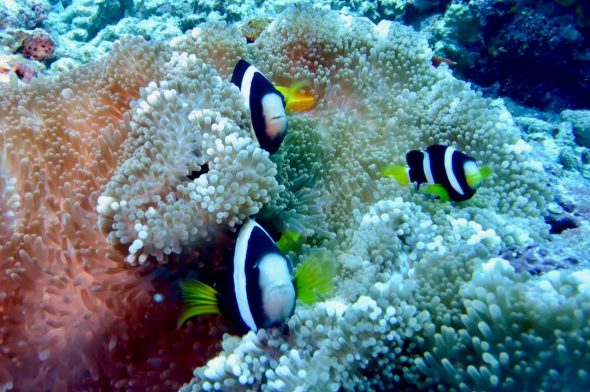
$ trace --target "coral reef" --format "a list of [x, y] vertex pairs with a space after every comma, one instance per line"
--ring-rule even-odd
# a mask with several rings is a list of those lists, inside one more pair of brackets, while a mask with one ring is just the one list
[[[522, 103], [550, 110], [579, 109], [588, 106], [590, 42], [589, 6], [584, 2], [545, 0], [541, 2], [525, 1], [476, 0], [464, 1], [434, 0], [388, 0], [366, 1], [319, 0], [313, 3], [319, 8], [337, 10], [343, 14], [364, 16], [376, 23], [382, 20], [394, 20], [410, 25], [426, 34], [435, 52], [435, 59], [445, 59], [459, 76], [479, 84], [488, 95], [508, 96]], [[248, 1], [229, 1], [191, 0], [172, 4], [157, 0], [119, 1], [102, 1], [76, 0], [65, 2], [53, 2], [50, 14], [44, 0], [25, 1], [26, 13], [37, 15], [32, 19], [9, 7], [5, 10], [7, 26], [26, 26], [25, 20], [36, 20], [26, 28], [32, 28], [41, 24], [57, 42], [56, 60], [48, 72], [58, 72], [72, 63], [82, 64], [105, 54], [111, 49], [114, 42], [126, 34], [140, 35], [147, 39], [168, 40], [178, 36], [204, 22], [221, 21], [236, 23], [251, 39], [255, 38], [268, 20], [273, 18], [287, 7], [299, 2], [292, 0]], [[256, 27], [250, 33], [247, 26]], [[0, 36], [0, 41], [11, 42]], [[549, 73], [554, 77], [545, 78]]]
[[41, 62], [51, 57], [55, 48], [55, 42], [48, 32], [41, 28], [49, 15], [50, 5], [46, 0], [28, 0], [19, 2], [12, 1], [0, 3], [0, 83], [11, 83], [10, 70], [23, 82], [27, 83], [40, 72], [45, 71], [46, 65]]
[[[126, 10], [126, 6], [125, 2], [113, 0], [98, 1], [78, 0], [69, 3], [60, 17], [60, 25], [64, 26], [68, 26], [67, 30], [58, 31], [66, 37], [64, 38], [87, 42], [91, 40], [102, 30], [108, 25], [116, 23], [123, 18]], [[53, 19], [56, 15], [52, 14], [48, 25], [54, 23]]]
[[[584, 262], [573, 271], [565, 260], [539, 276], [516, 270], [501, 255], [510, 259], [506, 249], [523, 249], [546, 243], [549, 230], [544, 220], [551, 197], [549, 173], [532, 155], [533, 145], [526, 142], [502, 103], [486, 99], [450, 75], [447, 67], [431, 67], [431, 53], [424, 39], [410, 29], [390, 21], [373, 24], [366, 19], [345, 17], [335, 13], [303, 7], [291, 8], [276, 18], [247, 50], [254, 62], [277, 83], [286, 84], [295, 80], [308, 80], [320, 103], [312, 112], [293, 118], [289, 130], [299, 138], [320, 138], [317, 142], [292, 150], [286, 138], [281, 161], [291, 153], [313, 156], [314, 145], [324, 168], [312, 172], [311, 188], [325, 189], [328, 201], [323, 206], [329, 235], [309, 242], [298, 259], [317, 248], [335, 250], [341, 269], [333, 296], [312, 307], [298, 306], [285, 331], [277, 329], [223, 339], [223, 352], [195, 371], [195, 378], [181, 390], [408, 390], [423, 389], [468, 390], [517, 389], [526, 386], [548, 390], [559, 390], [565, 385], [588, 386], [588, 375], [584, 367], [590, 356], [585, 340], [590, 337], [588, 283], [588, 271]], [[407, 150], [436, 143], [452, 144], [493, 168], [493, 174], [470, 202], [446, 205], [379, 177], [378, 168], [387, 163], [402, 163]], [[302, 174], [305, 167], [294, 164]]]
[[[590, 42], [590, 10], [586, 2], [545, 0], [541, 2], [526, 1], [480, 0], [460, 1], [438, 0], [389, 0], [363, 1], [321, 0], [313, 3], [319, 8], [337, 10], [342, 13], [367, 17], [376, 23], [383, 19], [402, 22], [422, 31], [428, 36], [437, 58], [445, 59], [460, 77], [470, 80], [483, 87], [487, 94], [508, 96], [520, 102], [549, 110], [578, 109], [588, 106]], [[140, 35], [146, 38], [164, 41], [174, 38], [204, 22], [219, 21], [237, 23], [251, 39], [255, 38], [268, 20], [273, 18], [287, 7], [299, 2], [293, 0], [259, 1], [255, 0], [218, 2], [207, 0], [191, 0], [172, 4], [157, 0], [119, 1], [99, 1], [80, 0], [53, 2], [50, 10], [46, 0], [28, 0], [15, 6], [4, 5], [0, 12], [9, 37], [21, 28], [31, 29], [42, 25], [57, 42], [56, 61], [48, 72], [57, 72], [72, 63], [82, 64], [105, 54], [111, 49], [114, 42], [126, 34]], [[9, 43], [15, 38], [3, 38], [0, 33], [0, 42]], [[248, 26], [255, 26], [251, 33]], [[544, 78], [549, 73], [553, 78]]]
[[[582, 175], [584, 154], [574, 142], [574, 128], [581, 123], [566, 113], [556, 121], [524, 114], [514, 121], [502, 100], [489, 99], [454, 77], [447, 66], [432, 67], [432, 54], [425, 37], [394, 21], [373, 21], [306, 5], [289, 7], [264, 28], [252, 44], [247, 44], [239, 25], [210, 20], [165, 44], [132, 37], [116, 43], [106, 58], [52, 79], [36, 78], [27, 86], [0, 86], [0, 269], [0, 308], [3, 314], [0, 387], [24, 390], [105, 389], [169, 390], [195, 376], [182, 390], [425, 390], [562, 389], [570, 384], [589, 389], [590, 277], [583, 257], [573, 268], [564, 254], [541, 253], [533, 262], [526, 252], [553, 246], [567, 236], [586, 235], [588, 215], [584, 197], [565, 198], [555, 174]], [[199, 317], [175, 329], [179, 307], [175, 282], [186, 275], [214, 275], [232, 246], [224, 236], [245, 218], [256, 213], [276, 231], [293, 230], [303, 235], [302, 248], [290, 252], [295, 264], [316, 252], [329, 250], [339, 267], [334, 293], [313, 306], [298, 305], [287, 325], [239, 337], [227, 335], [222, 318]], [[251, 138], [249, 118], [237, 88], [227, 82], [237, 58], [246, 57], [278, 85], [307, 80], [306, 90], [319, 101], [314, 110], [289, 117], [289, 133], [279, 151], [270, 158]], [[493, 170], [475, 196], [465, 203], [444, 203], [378, 175], [383, 164], [402, 164], [407, 151], [437, 143], [452, 145]], [[577, 225], [550, 236], [546, 217], [571, 214]], [[582, 163], [566, 169], [558, 162], [566, 150]], [[428, 12], [436, 8], [433, 2], [412, 1], [412, 7]], [[553, 146], [544, 164], [537, 155], [542, 144]]]
[[576, 270], [590, 268], [590, 258], [587, 253], [583, 250], [588, 248], [588, 239], [586, 230], [570, 228], [553, 239], [542, 244], [538, 244], [530, 245], [524, 248], [510, 247], [501, 251], [500, 256], [511, 264], [517, 272], [526, 271], [532, 274], [538, 274], [560, 269]]
[[571, 110], [566, 110], [561, 113], [561, 117], [572, 124], [573, 132], [574, 136], [574, 140], [576, 144], [582, 147], [590, 148], [590, 110], [579, 110], [575, 111]]
[[0, 32], [6, 29], [32, 29], [42, 24], [49, 14], [50, 6], [46, 0], [27, 0], [23, 1], [5, 1], [0, 4]]
[[[588, 94], [590, 90], [588, 65], [590, 49], [588, 15], [588, 6], [582, 2], [476, 0], [464, 2], [452, 2], [438, 21], [431, 28], [431, 42], [440, 56], [447, 57], [456, 62], [459, 74], [503, 96], [508, 96], [525, 104], [545, 109], [558, 111], [567, 108], [583, 108], [589, 105]], [[553, 77], [547, 78], [550, 73]]]

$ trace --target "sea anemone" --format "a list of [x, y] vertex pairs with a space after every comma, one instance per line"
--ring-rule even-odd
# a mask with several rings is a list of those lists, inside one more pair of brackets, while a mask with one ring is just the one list
[[192, 367], [204, 361], [211, 352], [223, 331], [215, 326], [216, 319], [200, 319], [198, 324], [191, 322], [179, 330], [175, 329], [180, 305], [173, 287], [152, 270], [127, 268], [123, 255], [114, 250], [98, 227], [97, 200], [101, 190], [118, 165], [126, 128], [119, 126], [130, 107], [130, 102], [139, 97], [141, 88], [153, 80], [161, 80], [161, 65], [171, 54], [165, 46], [131, 38], [115, 46], [110, 55], [100, 63], [92, 63], [54, 79], [34, 80], [30, 85], [17, 87], [1, 86], [0, 103], [0, 311], [2, 319], [0, 330], [0, 389], [32, 390], [131, 389], [149, 390], [174, 389], [190, 376]]

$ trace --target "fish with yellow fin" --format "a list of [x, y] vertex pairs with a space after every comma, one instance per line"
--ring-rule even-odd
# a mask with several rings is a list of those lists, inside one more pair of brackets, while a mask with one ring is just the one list
[[317, 103], [313, 95], [303, 92], [304, 87], [310, 86], [308, 81], [299, 81], [288, 87], [276, 85], [276, 88], [285, 98], [286, 103], [285, 108], [287, 114], [298, 112], [304, 112], [313, 109]]
[[276, 86], [260, 71], [253, 65], [240, 58], [233, 71], [231, 82], [238, 87], [247, 104], [250, 111], [254, 137], [259, 143], [261, 147], [272, 154], [278, 150], [286, 134], [288, 126], [287, 113], [300, 112], [312, 109], [316, 104], [315, 98], [310, 94], [301, 92], [303, 88], [309, 84], [305, 81], [295, 83], [290, 87]]
[[490, 176], [492, 170], [487, 166], [479, 167], [474, 158], [449, 146], [439, 145], [433, 145], [424, 150], [413, 150], [406, 154], [407, 167], [396, 165], [388, 165], [382, 168], [380, 172], [385, 177], [392, 177], [402, 185], [408, 185], [412, 182], [417, 183], [420, 188], [420, 184], [426, 184], [423, 188], [425, 192], [437, 197], [442, 201], [464, 201], [472, 198], [484, 179]]
[[195, 316], [206, 314], [222, 314], [231, 319], [239, 329], [256, 331], [261, 328], [267, 328], [282, 324], [293, 314], [296, 300], [300, 299], [306, 303], [313, 303], [321, 296], [330, 292], [333, 286], [332, 282], [335, 272], [328, 253], [322, 253], [311, 256], [301, 264], [294, 275], [290, 260], [284, 255], [272, 238], [254, 219], [248, 219], [241, 228], [236, 241], [232, 265], [228, 274], [228, 282], [221, 291], [203, 282], [195, 280], [184, 281], [180, 284], [186, 309], [181, 314], [178, 325]]

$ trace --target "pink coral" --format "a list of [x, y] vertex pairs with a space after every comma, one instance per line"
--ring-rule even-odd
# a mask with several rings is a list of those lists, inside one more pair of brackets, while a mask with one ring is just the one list
[[38, 61], [42, 61], [51, 56], [55, 49], [56, 44], [49, 34], [41, 30], [37, 29], [30, 35], [25, 38], [23, 42], [22, 53], [24, 57]]

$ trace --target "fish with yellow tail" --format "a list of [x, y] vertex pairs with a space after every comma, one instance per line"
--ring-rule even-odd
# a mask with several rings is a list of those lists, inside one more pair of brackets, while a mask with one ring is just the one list
[[331, 291], [335, 270], [327, 254], [320, 254], [310, 257], [301, 264], [294, 275], [291, 263], [264, 228], [253, 219], [248, 219], [240, 229], [235, 246], [233, 261], [224, 290], [219, 290], [203, 282], [195, 280], [184, 281], [180, 284], [185, 306], [178, 323], [179, 327], [190, 318], [205, 314], [222, 314], [230, 319], [240, 331], [251, 330], [255, 332], [261, 328], [268, 328], [282, 324], [293, 314], [297, 298], [306, 303], [312, 303]]
[[449, 146], [439, 145], [433, 145], [424, 150], [413, 150], [406, 154], [407, 167], [396, 165], [388, 165], [382, 168], [380, 172], [385, 177], [392, 177], [402, 185], [408, 185], [412, 182], [419, 185], [427, 184], [421, 188], [426, 192], [438, 198], [442, 201], [464, 201], [473, 197], [484, 179], [490, 176], [492, 170], [487, 166], [479, 167], [474, 158]]
[[295, 83], [290, 87], [276, 86], [259, 70], [253, 65], [240, 58], [233, 71], [231, 82], [238, 87], [250, 111], [253, 131], [253, 135], [263, 149], [272, 154], [278, 150], [286, 134], [288, 126], [287, 114], [306, 111], [312, 109], [317, 103], [312, 95], [301, 91], [309, 84], [305, 81]]

